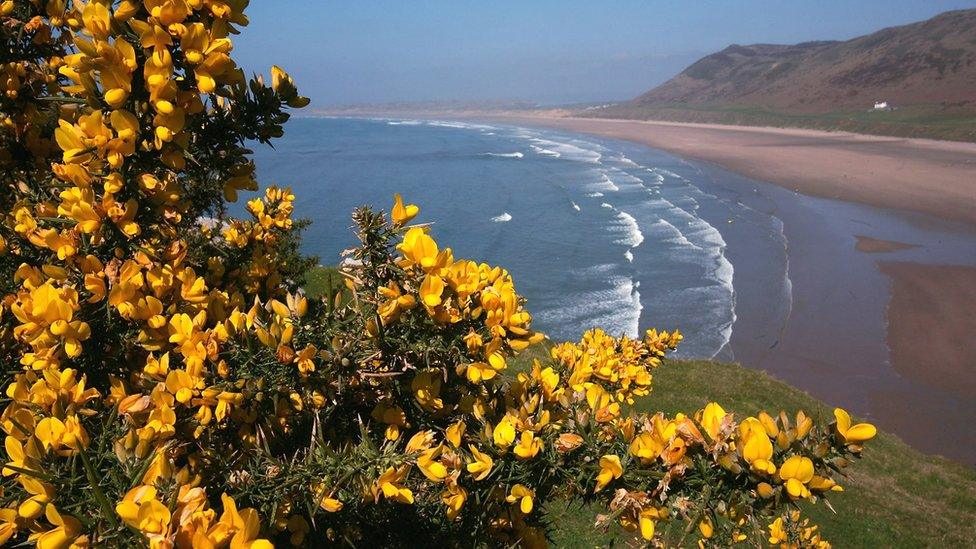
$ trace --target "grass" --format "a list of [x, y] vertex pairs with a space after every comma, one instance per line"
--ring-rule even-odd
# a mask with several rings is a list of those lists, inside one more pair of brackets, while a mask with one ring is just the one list
[[337, 289], [344, 287], [344, 279], [336, 267], [317, 266], [306, 273], [303, 287], [307, 295], [311, 298], [318, 298], [328, 293], [332, 293]]
[[939, 105], [917, 105], [889, 111], [840, 111], [822, 114], [786, 113], [751, 106], [729, 105], [694, 105], [682, 104], [649, 107], [621, 104], [608, 109], [586, 113], [590, 115], [627, 118], [777, 127], [794, 127], [907, 137], [915, 137], [976, 142], [976, 113], [943, 108]]
[[[844, 484], [846, 492], [832, 494], [831, 498], [836, 514], [823, 505], [806, 506], [806, 514], [819, 523], [828, 540], [838, 547], [976, 547], [976, 471], [943, 458], [921, 454], [891, 434], [881, 433], [865, 449], [864, 458], [849, 467], [850, 477]], [[659, 410], [671, 415], [679, 411], [689, 412], [702, 408], [708, 401], [715, 401], [741, 418], [764, 409], [770, 412], [803, 410], [826, 421], [832, 420], [832, 407], [766, 374], [735, 365], [705, 361], [669, 361], [654, 373], [654, 389], [644, 405], [645, 411]], [[601, 547], [609, 545], [618, 532], [602, 533], [591, 527], [599, 509], [578, 508], [556, 503], [548, 508], [558, 526], [554, 540], [559, 547]], [[530, 349], [530, 358], [545, 354], [545, 349]]]

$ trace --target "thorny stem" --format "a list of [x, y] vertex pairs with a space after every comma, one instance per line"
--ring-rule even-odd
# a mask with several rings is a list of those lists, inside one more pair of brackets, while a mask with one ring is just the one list
[[102, 509], [106, 517], [114, 528], [118, 526], [118, 521], [114, 510], [102, 491], [97, 481], [97, 477], [85, 450], [81, 449], [79, 453], [85, 470], [87, 478], [91, 486], [95, 497]]

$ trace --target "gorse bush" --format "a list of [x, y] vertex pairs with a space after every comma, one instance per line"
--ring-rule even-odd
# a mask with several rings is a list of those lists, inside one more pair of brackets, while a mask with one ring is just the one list
[[0, 541], [49, 548], [94, 546], [265, 547], [272, 545], [543, 545], [550, 528], [545, 504], [558, 498], [593, 505], [597, 528], [618, 524], [653, 544], [727, 545], [742, 542], [825, 546], [818, 530], [798, 515], [799, 503], [817, 501], [841, 487], [834, 480], [876, 430], [837, 410], [834, 422], [817, 424], [802, 412], [735, 419], [715, 403], [688, 415], [636, 414], [630, 405], [650, 395], [653, 371], [682, 338], [678, 332], [648, 331], [642, 339], [618, 338], [592, 329], [578, 342], [547, 346], [548, 357], [517, 369], [512, 358], [541, 340], [506, 270], [455, 257], [432, 239], [427, 227], [409, 225], [418, 210], [397, 196], [390, 215], [363, 207], [352, 215], [360, 243], [343, 262], [344, 286], [309, 300], [299, 288], [312, 260], [301, 256], [291, 191], [272, 187], [246, 204], [247, 218], [234, 220], [226, 207], [241, 191], [258, 189], [247, 144], [280, 137], [289, 109], [307, 105], [286, 73], [273, 67], [270, 87], [261, 77], [247, 79], [231, 58], [231, 35], [247, 24], [244, 0], [2, 1], [0, 175], [0, 351], [5, 389], [0, 426], [5, 434], [0, 500]]

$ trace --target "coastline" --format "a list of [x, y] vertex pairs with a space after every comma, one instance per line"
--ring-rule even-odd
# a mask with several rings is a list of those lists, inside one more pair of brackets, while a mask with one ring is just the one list
[[554, 115], [520, 116], [471, 113], [470, 117], [591, 134], [641, 143], [685, 158], [713, 163], [734, 172], [805, 194], [881, 207], [919, 212], [976, 225], [976, 143], [972, 143], [889, 137], [817, 130], [571, 117]]
[[[932, 379], [942, 352], [929, 346], [916, 329], [899, 329], [899, 320], [910, 318], [931, 332], [948, 325], [961, 325], [971, 308], [952, 306], [958, 295], [944, 277], [914, 276], [911, 283], [924, 289], [927, 300], [940, 305], [913, 311], [910, 306], [892, 306], [892, 296], [905, 294], [905, 276], [926, 272], [931, 265], [976, 266], [976, 225], [938, 217], [918, 208], [898, 209], [822, 196], [784, 181], [766, 181], [684, 153], [675, 154], [629, 134], [597, 133], [597, 139], [589, 139], [584, 129], [552, 127], [552, 119], [427, 113], [377, 114], [376, 122], [405, 127], [465, 128], [493, 136], [496, 127], [550, 130], [554, 141], [589, 140], [614, 152], [607, 160], [632, 159], [675, 182], [667, 188], [686, 197], [689, 183], [706, 199], [689, 203], [710, 228], [721, 228], [721, 248], [734, 267], [733, 326], [714, 358], [766, 372], [829, 403], [848, 409], [926, 453], [940, 454], [973, 467], [976, 461], [976, 393], [956, 390], [955, 383]], [[659, 276], [652, 254], [637, 254], [641, 285], [639, 320], [642, 326], [679, 327], [696, 324], [696, 318], [672, 317], [678, 300], [688, 299], [682, 280]], [[748, 159], [762, 167], [762, 151], [772, 146], [781, 149], [778, 161], [801, 160], [812, 150], [836, 148], [832, 133], [823, 144], [817, 131], [749, 128], [743, 132], [762, 136], [765, 145], [751, 148]], [[863, 138], [872, 143], [868, 151], [854, 150], [845, 154], [866, 156], [879, 166], [898, 164], [924, 182], [923, 160], [897, 156], [871, 136], [849, 136], [854, 143]], [[921, 155], [947, 155], [957, 159], [951, 170], [968, 163], [966, 144], [893, 140], [926, 151]], [[530, 158], [551, 158], [554, 152], [523, 144], [518, 159], [499, 164], [514, 169], [503, 180], [517, 180]], [[954, 352], [954, 364], [976, 364], [976, 348], [966, 347], [968, 338], [956, 333], [940, 343]], [[540, 269], [536, 259], [545, 256], [559, 263], [543, 236], [533, 260], [511, 268]], [[512, 211], [514, 219], [526, 219], [507, 204], [497, 204], [492, 213]], [[885, 186], [885, 170], [873, 170], [873, 186]], [[525, 241], [507, 255], [509, 263], [524, 255]], [[516, 142], [512, 148], [481, 149], [515, 158]], [[896, 262], [908, 269], [897, 272], [882, 268], [881, 262]], [[561, 206], [577, 205], [561, 194], [551, 198]], [[560, 284], [575, 283], [571, 275], [554, 269], [562, 278]], [[969, 371], [954, 365], [954, 376], [965, 378]], [[655, 126], [640, 125], [645, 135], [655, 133]], [[716, 130], [681, 126], [683, 132]], [[728, 127], [708, 139], [724, 139]], [[942, 195], [935, 195], [939, 203], [953, 202]], [[921, 345], [925, 353], [905, 354]], [[748, 148], [732, 142], [728, 148]], [[558, 168], [536, 165], [535, 170]], [[686, 357], [708, 357], [693, 352]]]
[[[483, 120], [575, 132], [637, 143], [716, 166], [778, 187], [775, 210], [788, 226], [790, 268], [794, 294], [792, 312], [779, 334], [756, 334], [744, 318], [732, 333], [735, 360], [750, 368], [764, 370], [827, 401], [853, 408], [923, 451], [940, 454], [974, 466], [976, 460], [976, 370], [976, 350], [957, 329], [941, 330], [945, 327], [969, 326], [976, 297], [960, 289], [976, 281], [976, 158], [976, 144], [882, 137], [810, 130], [547, 117], [476, 116]], [[905, 228], [946, 233], [963, 244], [941, 248], [941, 235], [918, 243]], [[935, 346], [919, 342], [934, 332], [939, 332]], [[824, 266], [836, 261], [841, 267]]]

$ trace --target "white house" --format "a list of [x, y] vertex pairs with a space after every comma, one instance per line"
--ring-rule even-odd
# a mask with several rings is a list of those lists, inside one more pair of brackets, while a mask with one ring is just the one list
[[874, 110], [889, 110], [889, 105], [887, 101], [878, 101], [880, 102], [875, 102], [874, 106]]

